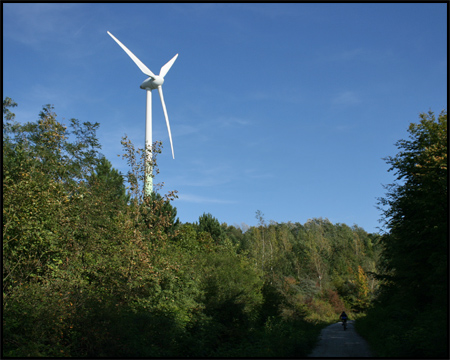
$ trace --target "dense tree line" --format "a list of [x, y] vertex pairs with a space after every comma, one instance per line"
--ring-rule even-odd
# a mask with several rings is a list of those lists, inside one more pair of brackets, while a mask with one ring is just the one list
[[381, 284], [379, 296], [365, 319], [360, 322], [358, 327], [369, 339], [380, 356], [404, 357], [449, 358], [448, 339], [448, 181], [447, 113], [443, 110], [437, 117], [431, 112], [420, 114], [420, 123], [411, 123], [408, 130], [410, 140], [399, 140], [396, 145], [400, 151], [396, 156], [390, 156], [385, 159], [397, 176], [395, 183], [386, 186], [386, 196], [380, 199], [380, 207], [383, 212], [383, 218], [387, 231], [380, 239], [382, 251], [377, 271]]
[[[146, 198], [142, 190], [145, 151], [138, 149], [125, 137], [122, 142], [124, 157], [129, 165], [128, 174], [120, 174], [100, 152], [100, 146], [95, 133], [99, 125], [71, 119], [68, 127], [59, 122], [52, 106], [45, 105], [37, 121], [21, 124], [14, 121], [13, 100], [5, 98], [3, 106], [3, 356], [39, 356], [118, 357], [306, 356], [314, 345], [321, 328], [328, 323], [337, 321], [340, 312], [345, 309], [354, 318], [362, 315], [380, 295], [380, 284], [388, 281], [377, 276], [379, 266], [385, 266], [387, 277], [393, 271], [389, 266], [396, 257], [395, 246], [388, 252], [385, 237], [368, 233], [356, 225], [334, 224], [323, 218], [309, 219], [305, 224], [267, 222], [261, 212], [257, 211], [258, 226], [243, 228], [222, 223], [211, 214], [202, 214], [197, 223], [181, 223], [171, 202], [177, 196], [175, 191], [162, 195], [162, 187]], [[158, 174], [156, 160], [161, 144], [153, 145], [154, 173]], [[433, 271], [437, 272], [444, 265], [443, 259], [438, 257]], [[440, 291], [439, 282], [430, 283], [435, 295]]]

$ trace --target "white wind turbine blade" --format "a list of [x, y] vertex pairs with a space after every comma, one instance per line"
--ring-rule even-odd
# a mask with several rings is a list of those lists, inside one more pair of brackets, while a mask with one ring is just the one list
[[164, 113], [169, 136], [171, 147], [173, 158], [174, 160], [174, 153], [172, 139], [170, 127], [169, 120], [165, 104], [162, 90], [162, 86], [158, 86], [158, 89], [159, 93], [163, 108]]
[[156, 77], [134, 54], [124, 45], [108, 31], [107, 32], [130, 57], [140, 69], [143, 73], [150, 77], [154, 78]]
[[178, 54], [177, 53], [174, 57], [161, 68], [159, 76], [163, 77], [163, 79], [168, 72], [177, 58], [178, 56]]

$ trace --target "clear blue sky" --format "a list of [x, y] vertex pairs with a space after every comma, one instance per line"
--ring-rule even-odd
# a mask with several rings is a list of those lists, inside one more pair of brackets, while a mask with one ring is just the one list
[[60, 121], [67, 123], [70, 118], [100, 123], [98, 134], [104, 155], [124, 174], [128, 165], [117, 155], [122, 153], [120, 139], [126, 133], [138, 147], [143, 147], [145, 139], [145, 91], [138, 87], [146, 77], [124, 52], [107, 34], [108, 29], [155, 73], [178, 52], [179, 57], [166, 77], [163, 89], [171, 125], [175, 155], [173, 160], [161, 105], [157, 92], [153, 92], [153, 139], [163, 141], [163, 153], [159, 156], [160, 174], [156, 180], [166, 184], [162, 191], [178, 190], [179, 198], [173, 202], [181, 222], [195, 222], [205, 212], [230, 225], [256, 225], [255, 212], [261, 210], [267, 220], [303, 223], [314, 217], [328, 218], [333, 223], [355, 224], [370, 232], [376, 232], [381, 214], [376, 208], [377, 198], [385, 194], [382, 184], [391, 183], [395, 178], [381, 158], [398, 153], [394, 142], [407, 136], [408, 124], [418, 121], [418, 115], [431, 109], [437, 114], [447, 106], [447, 3], [313, 4], [23, 4], [3, 4], [3, 94], [18, 102], [16, 121], [35, 121], [44, 104], [53, 104]]

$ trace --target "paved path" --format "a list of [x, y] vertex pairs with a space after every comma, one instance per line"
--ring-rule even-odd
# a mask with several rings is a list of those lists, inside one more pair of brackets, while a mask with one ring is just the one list
[[367, 343], [361, 336], [357, 334], [354, 328], [354, 321], [349, 321], [348, 323], [347, 330], [344, 331], [341, 322], [334, 324], [322, 329], [321, 333], [319, 336], [319, 341], [315, 349], [310, 353], [308, 357], [345, 357], [343, 358], [352, 357], [374, 357]]

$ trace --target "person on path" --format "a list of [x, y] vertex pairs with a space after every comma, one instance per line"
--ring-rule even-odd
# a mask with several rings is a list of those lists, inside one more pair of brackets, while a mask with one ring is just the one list
[[346, 327], [346, 325], [348, 318], [347, 313], [346, 315], [345, 311], [343, 311], [340, 316], [340, 318], [339, 316], [340, 320], [342, 320], [344, 328]]

